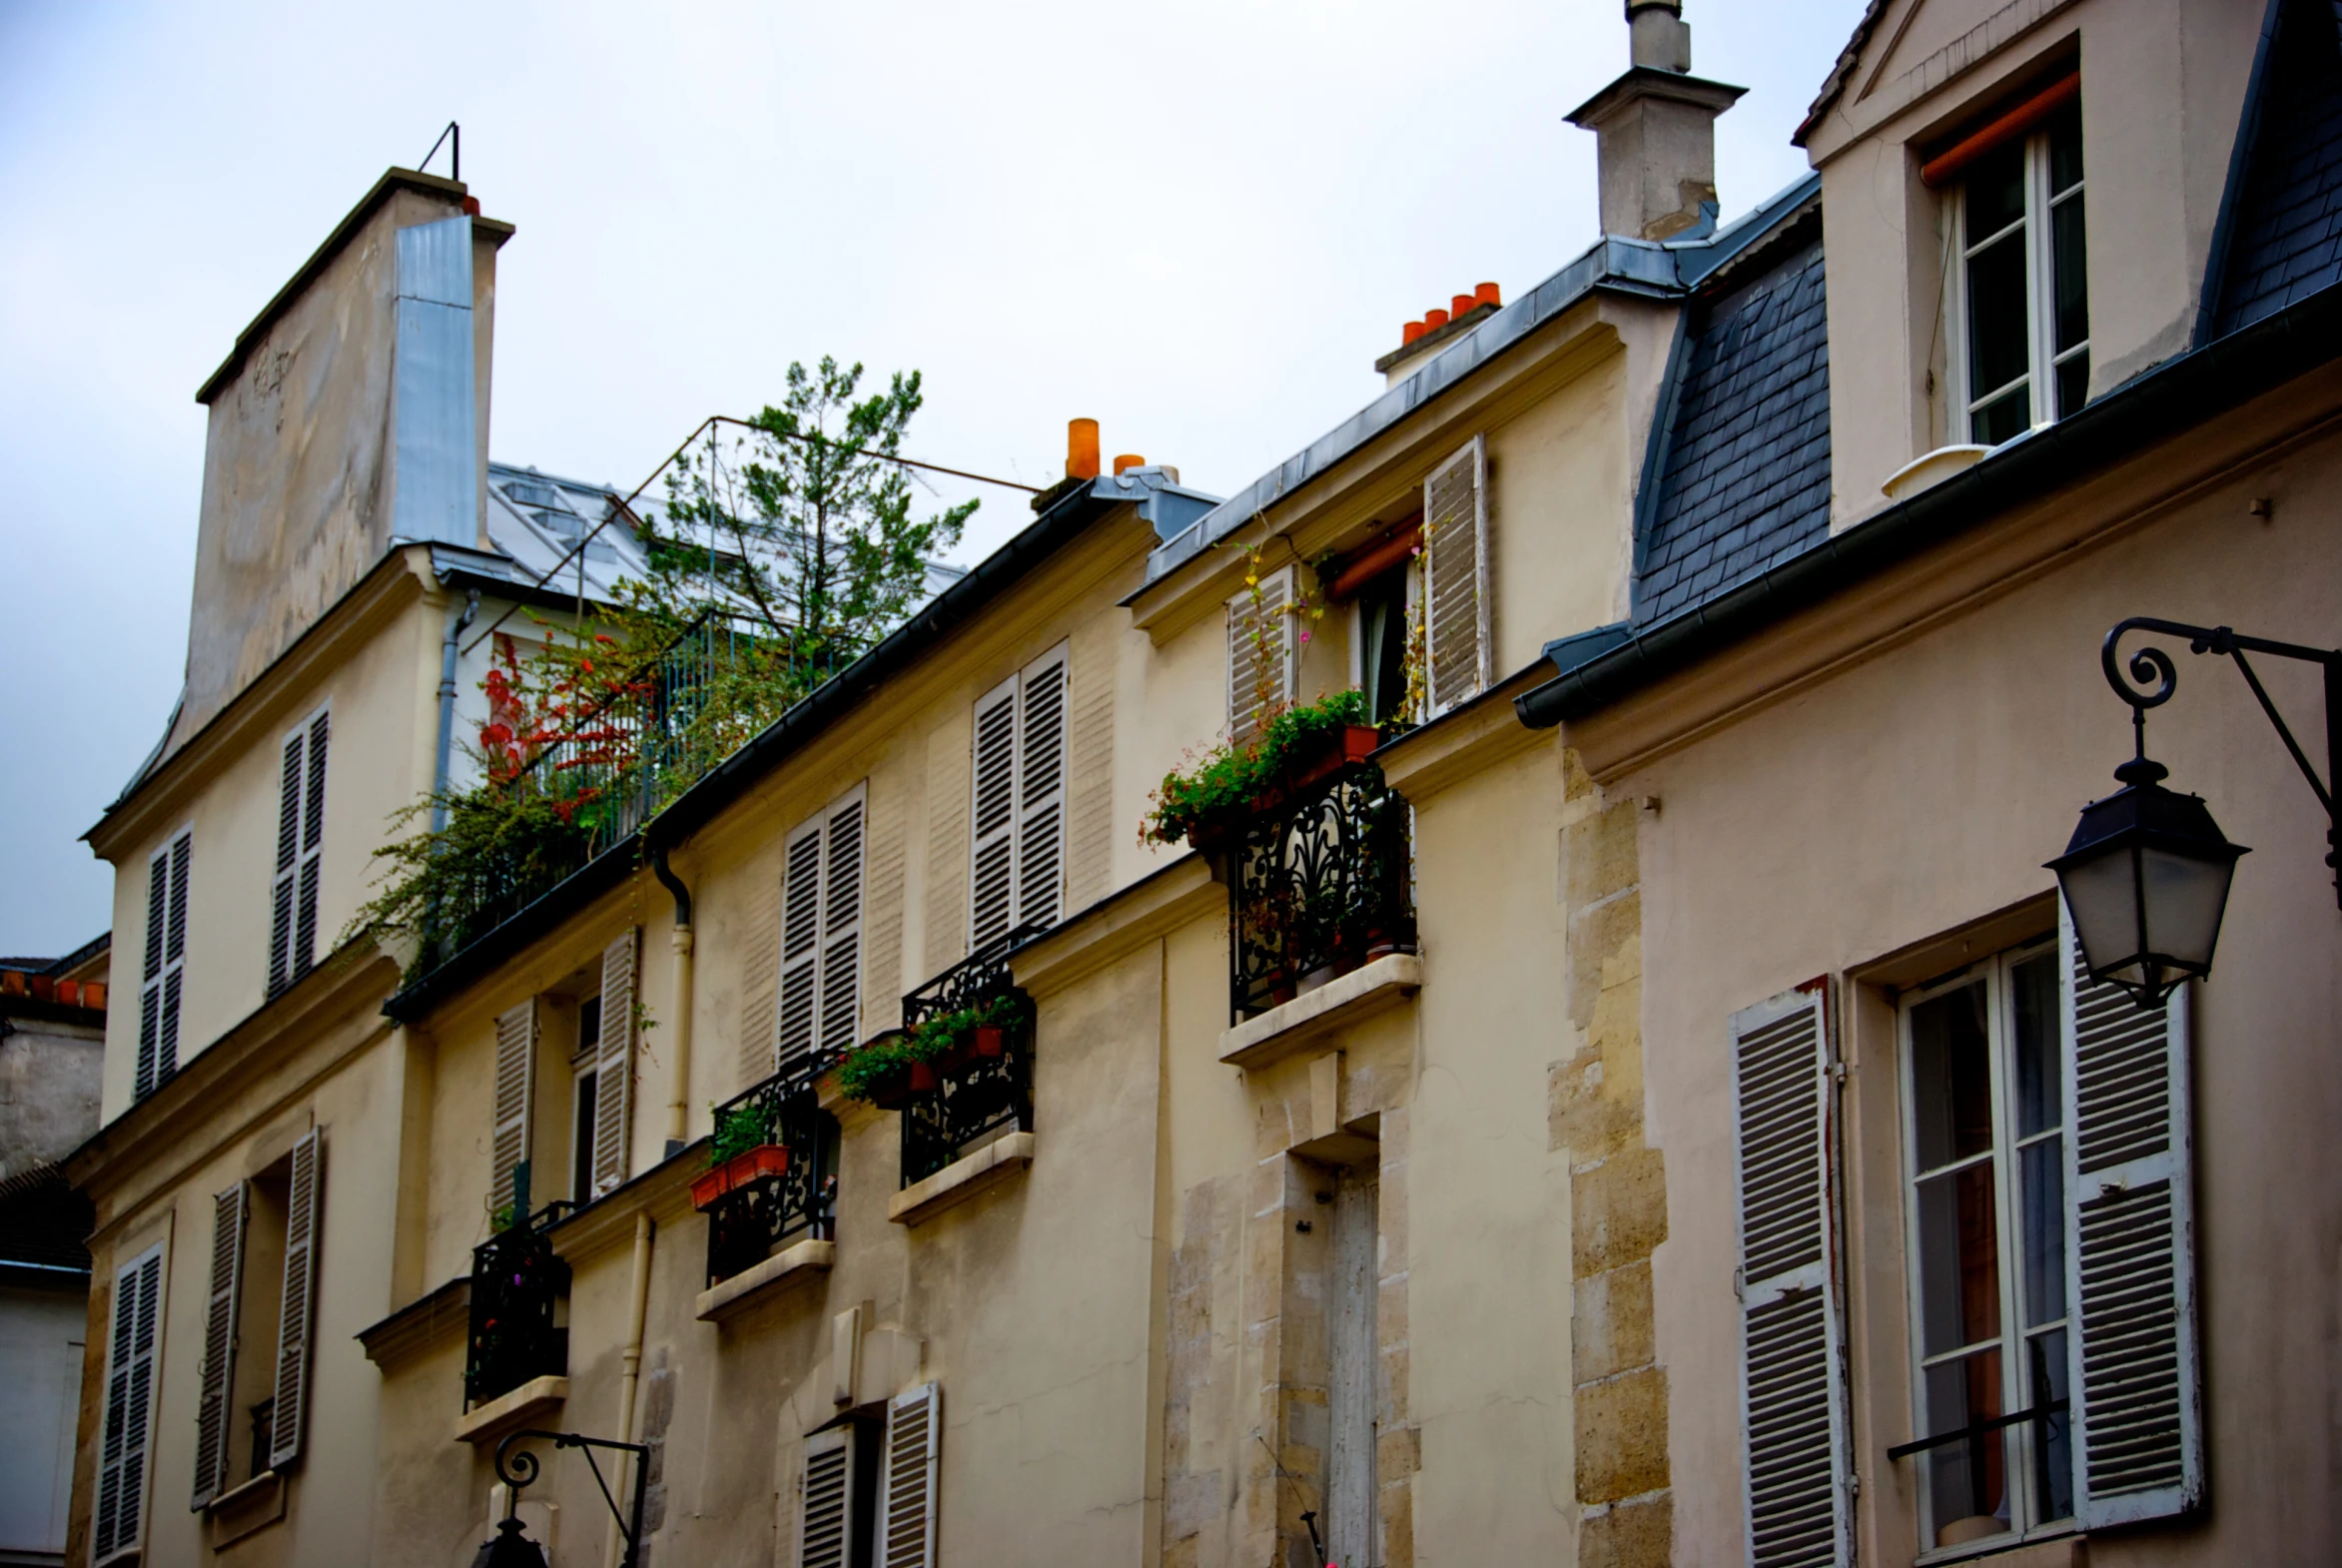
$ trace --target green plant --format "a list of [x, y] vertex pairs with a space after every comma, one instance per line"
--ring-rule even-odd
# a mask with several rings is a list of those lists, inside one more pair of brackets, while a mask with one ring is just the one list
[[917, 1063], [933, 1063], [971, 1043], [980, 1027], [1010, 1028], [1020, 1021], [1023, 1008], [1018, 997], [1003, 995], [986, 1004], [931, 1017], [912, 1030], [885, 1036], [848, 1054], [837, 1069], [840, 1090], [851, 1098], [869, 1102], [878, 1088]]
[[490, 1223], [491, 1233], [499, 1234], [513, 1226], [519, 1218], [515, 1204], [508, 1202], [495, 1208], [491, 1214]]
[[1169, 773], [1155, 792], [1140, 835], [1144, 843], [1174, 843], [1186, 837], [1196, 826], [1238, 809], [1281, 782], [1296, 756], [1321, 744], [1324, 738], [1347, 727], [1371, 724], [1363, 692], [1353, 687], [1279, 713], [1241, 745], [1223, 742], [1205, 754], [1189, 771]]
[[776, 1141], [772, 1117], [762, 1104], [752, 1102], [724, 1112], [717, 1119], [710, 1141], [709, 1159], [711, 1167], [721, 1166], [730, 1160], [753, 1149]]

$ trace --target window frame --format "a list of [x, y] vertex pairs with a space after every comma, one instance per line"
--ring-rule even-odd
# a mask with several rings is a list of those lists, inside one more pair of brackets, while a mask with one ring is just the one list
[[[1972, 169], [1948, 185], [1950, 243], [1947, 248], [1947, 375], [1952, 444], [1982, 443], [1973, 423], [1978, 409], [2017, 388], [2018, 379], [1979, 392], [1972, 386], [1968, 270], [1973, 256], [2015, 229], [2023, 228], [2027, 366], [2023, 378], [2028, 405], [2024, 434], [2070, 415], [2056, 407], [2056, 370], [2077, 358], [2087, 362], [2093, 341], [2086, 328], [2080, 342], [2061, 352], [2056, 348], [2054, 210], [2075, 200], [2084, 201], [2083, 310], [2087, 317], [2087, 142], [2083, 139], [2083, 171], [2069, 187], [2052, 191], [2051, 135], [2067, 111], [2062, 111], [2018, 138], [2022, 159], [2022, 216], [1978, 241], [1967, 235], [1967, 199]], [[2081, 395], [2085, 406], [2088, 394], [2086, 378]], [[2079, 121], [2078, 101], [2069, 110]]]
[[[2075, 1310], [2063, 1269], [2073, 1254], [2062, 1150], [2057, 1170], [2060, 1186], [2054, 1212], [2062, 1249], [2058, 1282], [2067, 1295], [2061, 1317], [2038, 1325], [2025, 1322], [2023, 1300], [2024, 1243], [2020, 1150], [2052, 1141], [2070, 1142], [2064, 1095], [2054, 1098], [2055, 1124], [2027, 1135], [2020, 1132], [2012, 1098], [2016, 1052], [2013, 971], [2022, 963], [2045, 959], [2053, 968], [2061, 962], [2058, 934], [2053, 930], [2009, 944], [1971, 963], [1903, 991], [1895, 998], [1896, 1096], [1902, 1152], [1897, 1171], [1903, 1239], [1910, 1409], [1915, 1439], [1951, 1428], [1929, 1413], [1927, 1371], [1996, 1346], [2000, 1359], [2000, 1408], [2003, 1413], [2031, 1408], [2043, 1394], [2030, 1393], [2027, 1343], [2048, 1333], [2064, 1334], [2060, 1366], [2071, 1352]], [[1997, 1335], [1934, 1353], [1927, 1351], [1925, 1256], [1920, 1197], [1922, 1183], [1983, 1163], [1993, 1171]], [[1920, 1170], [1918, 1067], [1912, 1020], [1920, 1007], [1978, 983], [1984, 986], [1992, 1143], [1988, 1150]], [[1943, 1522], [1933, 1517], [1933, 1451], [1916, 1454], [1912, 1504], [1919, 1564], [1951, 1560], [2071, 1534], [2079, 1527], [2073, 1514], [2040, 1519], [2045, 1503], [2035, 1492], [2039, 1426], [2027, 1421], [2001, 1430], [2003, 1489], [2010, 1511], [2010, 1529], [1959, 1543], [1933, 1545]], [[2044, 1043], [2061, 1078], [2070, 1072], [2061, 1025], [2052, 1015]], [[2066, 1413], [2070, 1462], [2073, 1442], [2070, 1410]], [[2056, 981], [2062, 1006], [2062, 974]]]

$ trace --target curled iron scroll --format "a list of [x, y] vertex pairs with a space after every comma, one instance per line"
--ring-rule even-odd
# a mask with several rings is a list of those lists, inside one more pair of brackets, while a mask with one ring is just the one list
[[[2126, 680], [2118, 645], [2124, 633], [2137, 628], [2191, 636], [2199, 630], [2145, 617], [2134, 617], [2115, 624], [2106, 635], [2101, 648], [2101, 664], [2108, 683], [2123, 701], [2140, 712], [2168, 701], [2176, 690], [2176, 667], [2170, 656], [2159, 647], [2142, 646], [2130, 656]], [[2203, 651], [2199, 637], [2195, 651]]]
[[494, 1469], [500, 1481], [516, 1493], [534, 1483], [539, 1473], [539, 1461], [536, 1454], [526, 1449], [515, 1449], [513, 1445], [525, 1438], [540, 1438], [553, 1435], [531, 1431], [517, 1431], [506, 1436], [498, 1444], [493, 1458]]

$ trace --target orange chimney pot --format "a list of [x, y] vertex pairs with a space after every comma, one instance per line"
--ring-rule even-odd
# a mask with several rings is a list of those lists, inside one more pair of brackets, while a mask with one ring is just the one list
[[1423, 322], [1410, 320], [1402, 326], [1402, 345], [1412, 344], [1425, 334], [1426, 328]]
[[1068, 450], [1066, 470], [1068, 477], [1095, 478], [1100, 474], [1100, 430], [1098, 421], [1094, 418], [1079, 417], [1068, 420]]
[[1146, 459], [1140, 454], [1120, 454], [1114, 460], [1114, 472], [1118, 477], [1128, 469], [1146, 465]]
[[1447, 325], [1450, 319], [1449, 311], [1441, 309], [1434, 309], [1426, 313], [1424, 324], [1426, 331], [1434, 331]]
[[1460, 294], [1452, 297], [1450, 307], [1451, 319], [1460, 318], [1475, 308], [1477, 302], [1474, 296]]
[[1474, 298], [1477, 303], [1500, 307], [1502, 303], [1499, 286], [1492, 282], [1478, 283], [1475, 289]]

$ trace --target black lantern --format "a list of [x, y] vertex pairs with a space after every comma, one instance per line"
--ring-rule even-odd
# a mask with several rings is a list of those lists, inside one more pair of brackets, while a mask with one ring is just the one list
[[517, 1515], [509, 1515], [497, 1524], [497, 1534], [480, 1546], [470, 1568], [546, 1568], [546, 1559], [540, 1545], [527, 1537]]
[[[520, 1491], [537, 1479], [540, 1467], [535, 1454], [514, 1446], [527, 1439], [549, 1440], [555, 1449], [576, 1448], [582, 1452], [620, 1530], [623, 1547], [617, 1568], [637, 1568], [641, 1557], [647, 1445], [568, 1433], [526, 1429], [506, 1434], [498, 1444], [493, 1459], [496, 1476], [509, 1489], [510, 1501], [506, 1517], [497, 1524], [498, 1535], [481, 1545], [470, 1568], [547, 1568], [543, 1548], [526, 1537], [517, 1515]], [[592, 1455], [594, 1449], [614, 1450], [631, 1456], [634, 1462], [630, 1517], [620, 1512], [618, 1504]]]
[[2236, 860], [2248, 850], [2225, 840], [2201, 798], [2164, 789], [2165, 768], [2141, 755], [2117, 768], [2115, 777], [2126, 787], [2085, 807], [2065, 853], [2047, 864], [2057, 875], [2089, 975], [2128, 991], [2143, 1009], [2159, 1006], [2183, 980], [2209, 972]]

